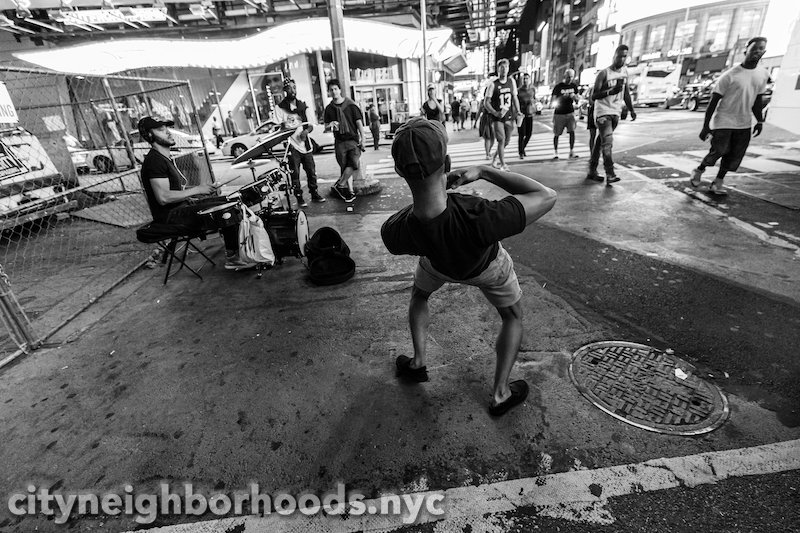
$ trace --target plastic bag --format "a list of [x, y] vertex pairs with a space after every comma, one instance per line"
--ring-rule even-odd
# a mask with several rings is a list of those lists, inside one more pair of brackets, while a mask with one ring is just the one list
[[271, 267], [275, 261], [275, 257], [269, 237], [262, 220], [247, 207], [242, 204], [243, 215], [239, 230], [239, 255], [241, 260], [246, 262], [266, 264]]

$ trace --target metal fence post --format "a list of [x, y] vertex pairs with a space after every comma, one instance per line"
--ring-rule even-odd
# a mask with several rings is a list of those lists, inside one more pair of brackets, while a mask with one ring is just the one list
[[16, 298], [11, 290], [10, 281], [1, 264], [0, 267], [0, 314], [9, 334], [25, 354], [30, 350], [38, 348], [40, 343], [32, 330], [31, 324]]
[[122, 119], [117, 108], [116, 103], [107, 78], [103, 76], [102, 80], [102, 84], [105, 92], [111, 103], [112, 108], [116, 123], [121, 130], [122, 135], [126, 150], [131, 162], [131, 168], [136, 168], [137, 164], [133, 147], [129, 134], [128, 128], [124, 126]]

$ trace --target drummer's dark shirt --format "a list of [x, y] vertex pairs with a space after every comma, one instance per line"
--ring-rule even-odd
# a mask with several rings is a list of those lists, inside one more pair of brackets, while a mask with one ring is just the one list
[[170, 210], [180, 204], [180, 202], [174, 202], [163, 205], [159, 204], [155, 196], [151, 180], [156, 179], [168, 179], [170, 190], [181, 191], [184, 187], [184, 179], [172, 160], [162, 155], [154, 149], [151, 149], [144, 158], [141, 169], [141, 179], [145, 192], [149, 208], [155, 222], [167, 222], [167, 218]]

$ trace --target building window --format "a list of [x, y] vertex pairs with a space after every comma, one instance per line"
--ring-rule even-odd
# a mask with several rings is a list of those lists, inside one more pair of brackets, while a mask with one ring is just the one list
[[663, 50], [666, 31], [666, 25], [662, 24], [653, 28], [650, 35], [650, 40], [649, 51], [654, 52]]
[[743, 11], [739, 25], [738, 36], [739, 39], [748, 39], [757, 36], [761, 20], [761, 9], [748, 9]]
[[637, 58], [641, 55], [642, 51], [643, 32], [634, 32], [634, 36], [632, 39], [632, 45], [630, 48], [630, 56], [633, 58]]
[[679, 53], [692, 53], [692, 50], [680, 52], [693, 46], [694, 35], [697, 24], [697, 20], [681, 21], [677, 24], [674, 39], [670, 50], [677, 51]]
[[704, 39], [704, 43], [702, 51], [707, 52], [718, 52], [726, 49], [727, 43], [728, 31], [731, 21], [731, 13], [724, 15], [719, 15], [711, 16], [708, 20]]

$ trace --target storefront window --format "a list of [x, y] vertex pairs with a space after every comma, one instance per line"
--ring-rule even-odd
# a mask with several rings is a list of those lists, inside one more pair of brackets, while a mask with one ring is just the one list
[[731, 21], [731, 14], [725, 15], [717, 15], [709, 18], [705, 33], [703, 51], [708, 52], [716, 52], [724, 50], [727, 44], [728, 29]]
[[634, 32], [633, 43], [630, 50], [630, 56], [633, 58], [640, 56], [642, 52], [643, 32]]
[[761, 10], [757, 9], [748, 9], [743, 11], [739, 27], [738, 35], [739, 37], [748, 39], [757, 35], [761, 19]]
[[675, 34], [671, 48], [672, 51], [676, 51], [678, 54], [685, 53], [687, 54], [692, 53], [692, 50], [687, 50], [693, 46], [694, 35], [697, 24], [697, 20], [690, 20], [677, 23]]
[[662, 50], [664, 45], [665, 36], [666, 30], [666, 25], [662, 24], [653, 28], [651, 31], [649, 42], [649, 51], [654, 52], [658, 52]]

